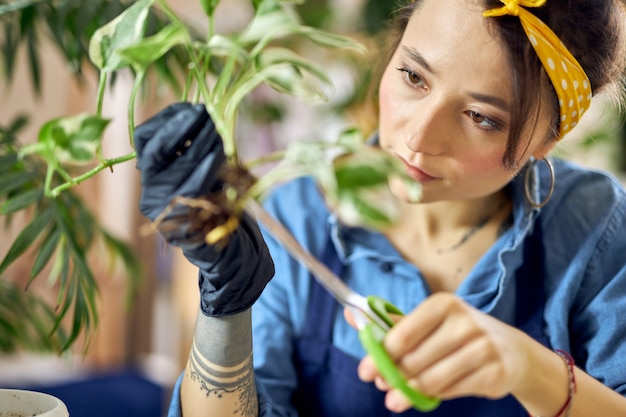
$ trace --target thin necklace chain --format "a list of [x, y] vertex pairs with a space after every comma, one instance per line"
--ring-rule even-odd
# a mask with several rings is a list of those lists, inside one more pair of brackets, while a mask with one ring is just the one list
[[457, 243], [450, 247], [446, 248], [441, 248], [437, 249], [437, 254], [441, 254], [453, 251], [457, 249], [467, 242], [467, 241], [486, 225], [504, 206], [506, 202], [505, 198], [496, 209], [492, 212], [483, 218], [476, 224], [465, 233]]

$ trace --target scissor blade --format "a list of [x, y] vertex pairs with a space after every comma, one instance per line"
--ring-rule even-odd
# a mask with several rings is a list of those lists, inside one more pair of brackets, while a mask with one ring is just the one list
[[384, 329], [390, 328], [370, 307], [366, 298], [357, 293], [351, 289], [327, 267], [305, 249], [281, 223], [276, 220], [254, 199], [250, 199], [247, 204], [246, 209], [259, 220], [278, 241], [281, 242], [294, 258], [302, 263], [313, 274], [315, 278], [341, 305], [358, 309], [372, 321]]

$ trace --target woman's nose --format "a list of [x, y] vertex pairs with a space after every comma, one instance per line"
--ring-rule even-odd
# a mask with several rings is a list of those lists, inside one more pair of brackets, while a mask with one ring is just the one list
[[425, 100], [417, 105], [410, 118], [407, 122], [405, 141], [407, 147], [413, 152], [437, 155], [445, 151], [446, 136], [450, 134], [453, 121], [449, 114], [447, 107], [442, 101], [432, 100]]

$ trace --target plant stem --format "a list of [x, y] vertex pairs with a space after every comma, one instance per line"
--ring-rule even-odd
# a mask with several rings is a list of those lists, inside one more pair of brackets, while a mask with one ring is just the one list
[[270, 163], [275, 162], [281, 161], [285, 156], [285, 150], [279, 150], [266, 155], [261, 156], [247, 161], [245, 163], [246, 168], [250, 169]]
[[[104, 96], [106, 88], [107, 80], [107, 72], [101, 71], [99, 75], [99, 80], [97, 94], [97, 102], [96, 115], [101, 118], [102, 116]], [[101, 162], [105, 161], [102, 155], [102, 140], [100, 140], [97, 147], [96, 152], [97, 159]]]
[[208, 25], [207, 38], [207, 42], [209, 42], [211, 38], [212, 38], [215, 32], [215, 18], [214, 13], [208, 16]]
[[45, 180], [44, 181], [44, 194], [47, 195], [51, 194], [51, 189], [52, 179], [54, 175], [54, 168], [50, 163], [47, 167]]
[[96, 114], [98, 117], [102, 117], [102, 113], [104, 96], [106, 87], [107, 79], [107, 72], [101, 71], [99, 77], [99, 82], [97, 94], [97, 105]]
[[181, 101], [186, 101], [188, 100], [189, 92], [191, 88], [191, 85], [193, 78], [190, 74], [187, 74], [185, 82], [185, 85], [183, 93], [181, 99]]
[[118, 157], [105, 160], [105, 161], [92, 169], [88, 171], [83, 174], [73, 178], [72, 180], [60, 185], [55, 188], [51, 190], [50, 195], [53, 198], [57, 197], [60, 193], [73, 187], [92, 177], [101, 171], [105, 169], [110, 168], [113, 166], [136, 158], [136, 151], [131, 153]]
[[135, 125], [134, 120], [134, 116], [135, 104], [137, 93], [143, 81], [146, 72], [142, 69], [137, 69], [137, 75], [130, 94], [128, 106], [128, 125], [130, 145], [134, 150], [134, 129]]
[[[212, 118], [224, 142], [224, 150], [228, 160], [232, 162], [237, 160], [237, 151], [234, 138], [234, 128], [235, 120], [225, 120], [215, 109], [215, 101], [222, 97], [212, 95], [206, 84], [206, 70], [203, 65], [202, 61], [202, 57], [198, 57], [195, 50], [191, 46], [193, 41], [189, 38], [185, 45], [191, 61], [190, 70], [195, 76], [200, 94], [203, 99], [208, 111]], [[176, 22], [184, 26], [176, 14], [169, 7], [164, 0], [157, 0], [163, 11], [172, 22]], [[209, 16], [209, 26], [207, 36], [207, 43], [211, 39], [214, 33], [214, 15]], [[232, 56], [232, 61], [236, 61], [236, 57]]]

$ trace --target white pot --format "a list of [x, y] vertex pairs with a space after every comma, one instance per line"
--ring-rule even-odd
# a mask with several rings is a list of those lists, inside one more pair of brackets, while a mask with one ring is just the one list
[[69, 413], [64, 403], [56, 397], [44, 393], [33, 391], [9, 389], [0, 389], [0, 417], [68, 417]]

